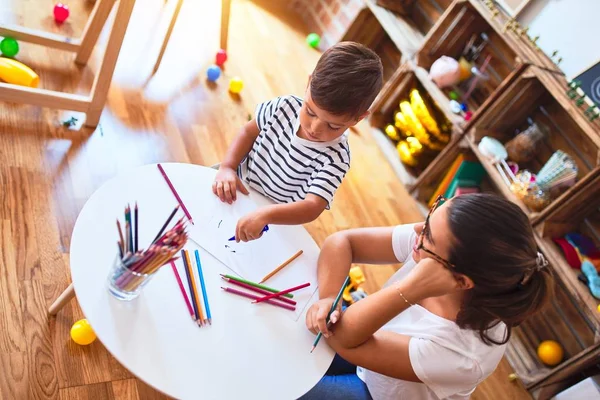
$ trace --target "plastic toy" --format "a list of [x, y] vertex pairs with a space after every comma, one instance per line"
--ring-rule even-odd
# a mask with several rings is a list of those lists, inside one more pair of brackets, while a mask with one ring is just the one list
[[459, 99], [459, 95], [454, 91], [450, 91], [449, 96], [451, 100], [455, 100], [455, 101]]
[[13, 57], [17, 55], [19, 51], [19, 46], [18, 42], [14, 39], [10, 37], [5, 37], [0, 43], [0, 51], [4, 57]]
[[581, 264], [581, 270], [587, 279], [589, 289], [591, 293], [596, 299], [600, 299], [600, 277], [597, 272], [595, 266], [586, 258]]
[[72, 327], [70, 333], [72, 340], [76, 343], [80, 345], [88, 345], [96, 340], [96, 335], [86, 318], [76, 322]]
[[1, 57], [0, 60], [0, 79], [8, 83], [13, 84], [35, 88], [39, 82], [39, 76], [31, 69], [25, 65], [13, 59]]
[[320, 37], [318, 34], [314, 33], [310, 33], [306, 38], [306, 42], [310, 47], [314, 48], [318, 48], [320, 43], [321, 38]]
[[221, 70], [218, 66], [214, 65], [210, 66], [207, 70], [207, 79], [212, 82], [214, 82], [219, 78], [221, 74]]
[[540, 343], [538, 347], [537, 352], [539, 359], [545, 364], [549, 366], [554, 366], [558, 364], [562, 361], [564, 354], [563, 350], [560, 344], [555, 341], [551, 340], [547, 340]]
[[70, 13], [69, 7], [66, 5], [62, 3], [57, 3], [54, 7], [53, 12], [55, 21], [58, 23], [62, 23], [69, 17]]
[[393, 125], [389, 124], [385, 126], [385, 132], [388, 137], [392, 140], [395, 141], [399, 141], [401, 138], [397, 131], [396, 127]]
[[362, 271], [359, 266], [355, 266], [350, 269], [349, 274], [350, 280], [348, 286], [344, 289], [342, 297], [345, 302], [352, 304], [357, 301], [367, 296], [366, 292], [362, 288], [361, 286], [366, 280]]
[[227, 53], [224, 49], [221, 49], [217, 52], [216, 57], [216, 65], [221, 67], [224, 65], [228, 58]]
[[234, 94], [239, 94], [243, 88], [243, 81], [238, 77], [234, 77], [230, 80], [229, 87], [229, 91]]

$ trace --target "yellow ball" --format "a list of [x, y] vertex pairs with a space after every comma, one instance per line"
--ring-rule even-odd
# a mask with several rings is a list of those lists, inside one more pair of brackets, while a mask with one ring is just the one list
[[80, 345], [86, 345], [90, 344], [96, 340], [96, 335], [87, 320], [88, 319], [83, 319], [76, 322], [72, 327], [70, 333], [72, 340], [76, 343]]
[[597, 307], [597, 311], [600, 312], [600, 303]]
[[238, 94], [242, 91], [243, 87], [243, 82], [240, 77], [235, 77], [230, 80], [229, 86], [229, 90], [231, 93]]
[[563, 350], [560, 344], [555, 341], [551, 340], [548, 340], [541, 342], [537, 350], [538, 357], [543, 363], [549, 366], [554, 366], [558, 364], [562, 361], [564, 354]]

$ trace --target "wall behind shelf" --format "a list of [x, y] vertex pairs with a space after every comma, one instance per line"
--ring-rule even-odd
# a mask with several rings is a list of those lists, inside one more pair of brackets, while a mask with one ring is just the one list
[[533, 37], [539, 35], [539, 46], [547, 54], [552, 54], [553, 50], [558, 50], [560, 55], [563, 59], [560, 66], [566, 74], [567, 78], [571, 79], [580, 74], [584, 70], [600, 61], [600, 48], [595, 43], [600, 34], [600, 24], [597, 19], [600, 14], [600, 0], [534, 0], [518, 17], [519, 23], [523, 26], [530, 26], [529, 35]]

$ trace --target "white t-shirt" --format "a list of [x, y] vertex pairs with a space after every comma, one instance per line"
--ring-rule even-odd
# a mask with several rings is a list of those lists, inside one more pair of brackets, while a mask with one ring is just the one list
[[[455, 322], [445, 319], [430, 312], [418, 304], [409, 308], [384, 325], [381, 329], [412, 337], [409, 342], [409, 355], [411, 364], [415, 373], [422, 383], [405, 381], [385, 376], [360, 367], [357, 371], [358, 376], [365, 382], [374, 400], [390, 399], [429, 400], [447, 399], [452, 400], [466, 400], [480, 383], [494, 371], [503, 356], [506, 346], [486, 345], [481, 341], [478, 332], [459, 328]], [[404, 278], [416, 265], [412, 255], [412, 249], [417, 238], [412, 225], [400, 225], [393, 230], [393, 250], [397, 259], [405, 264], [385, 283], [384, 288]], [[488, 333], [495, 339], [500, 340], [504, 337], [506, 326], [501, 322]]]
[[331, 142], [314, 142], [300, 138], [297, 134], [300, 126], [299, 115], [303, 99], [290, 95], [277, 98], [257, 105], [255, 116], [260, 133], [247, 156], [238, 167], [237, 174], [254, 189], [278, 203], [287, 203], [303, 200], [309, 192], [321, 197], [327, 202], [327, 209], [333, 200], [335, 192], [341, 183], [350, 166], [350, 156], [347, 131]]

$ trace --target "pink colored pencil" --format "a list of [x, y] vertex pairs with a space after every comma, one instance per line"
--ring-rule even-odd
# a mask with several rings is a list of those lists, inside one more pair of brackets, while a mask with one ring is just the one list
[[[260, 297], [249, 293], [230, 288], [221, 287], [224, 291], [244, 297], [252, 299], [259, 299]], [[291, 306], [287, 304], [280, 303], [276, 301], [270, 300], [266, 300], [266, 302], [272, 305], [287, 309], [293, 311], [295, 311], [295, 306]]]
[[189, 212], [180, 197], [176, 190], [172, 184], [166, 173], [161, 165], [162, 164], [157, 164], [157, 166], [166, 182], [170, 188], [172, 192], [191, 224], [194, 225], [193, 219], [192, 218]]
[[170, 263], [175, 276], [179, 287], [187, 307], [191, 317], [195, 322], [195, 315], [190, 302], [186, 293], [181, 279], [177, 269], [173, 261], [170, 262]]
[[[269, 295], [273, 293], [250, 285], [246, 284], [242, 282], [227, 278], [227, 277], [222, 276], [222, 279], [230, 283], [264, 295]], [[278, 301], [284, 302], [294, 306], [297, 304], [296, 301], [290, 299], [282, 296], [277, 298]]]
[[296, 291], [304, 288], [310, 286], [310, 283], [305, 283], [276, 293], [272, 293], [266, 296], [257, 299], [252, 303], [258, 303], [272, 299], [276, 297]]

